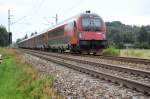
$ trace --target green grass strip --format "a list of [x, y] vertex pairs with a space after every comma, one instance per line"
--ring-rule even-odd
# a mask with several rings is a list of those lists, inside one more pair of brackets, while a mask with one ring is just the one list
[[[53, 97], [57, 97], [58, 99], [62, 99], [54, 92], [53, 92], [52, 88], [54, 80], [54, 76], [50, 75], [39, 76], [35, 75], [31, 69], [32, 69], [30, 65], [25, 63], [23, 63], [16, 61], [16, 59], [17, 55], [12, 52], [10, 51], [12, 50], [3, 49], [5, 48], [0, 48], [0, 54], [2, 54], [2, 57], [3, 61], [0, 65], [0, 99], [52, 99]], [[21, 60], [22, 59], [18, 60], [21, 61]]]

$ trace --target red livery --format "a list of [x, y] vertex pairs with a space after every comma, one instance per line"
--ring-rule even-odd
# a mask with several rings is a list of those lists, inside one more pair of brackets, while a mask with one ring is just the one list
[[106, 46], [106, 27], [101, 17], [96, 14], [95, 14], [88, 12], [87, 13], [83, 13], [78, 15], [63, 22], [52, 27], [45, 31], [31, 37], [27, 39], [21, 41], [18, 45], [21, 48], [39, 49], [48, 50], [54, 50], [61, 51], [69, 50], [73, 52], [85, 52], [89, 53], [91, 52], [95, 53], [101, 49], [105, 48]]

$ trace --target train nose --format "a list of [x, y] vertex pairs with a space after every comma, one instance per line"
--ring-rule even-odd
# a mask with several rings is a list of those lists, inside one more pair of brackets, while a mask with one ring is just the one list
[[105, 34], [101, 32], [83, 32], [79, 34], [80, 39], [83, 40], [104, 40], [105, 38]]

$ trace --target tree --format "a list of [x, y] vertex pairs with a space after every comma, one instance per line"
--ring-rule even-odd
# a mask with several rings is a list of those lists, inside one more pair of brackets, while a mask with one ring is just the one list
[[32, 36], [35, 34], [32, 32], [31, 35]]
[[142, 26], [140, 29], [139, 33], [138, 31], [137, 40], [141, 43], [143, 43], [148, 41], [148, 33], [145, 26]]
[[9, 35], [5, 27], [1, 25], [0, 28], [0, 46], [8, 46], [9, 44]]
[[136, 26], [127, 25], [120, 23], [122, 22], [116, 21], [112, 21], [114, 22], [106, 22], [107, 30], [107, 38], [109, 42], [109, 44], [113, 45], [114, 46], [115, 44], [115, 47], [122, 48], [124, 44], [133, 44], [134, 47], [139, 48], [150, 48], [150, 25], [140, 27]]
[[20, 39], [18, 39], [17, 38], [16, 43], [18, 43], [22, 40]]
[[137, 33], [137, 38], [136, 47], [141, 48], [145, 48], [146, 49], [150, 48], [150, 26], [143, 26], [139, 29], [141, 30]]

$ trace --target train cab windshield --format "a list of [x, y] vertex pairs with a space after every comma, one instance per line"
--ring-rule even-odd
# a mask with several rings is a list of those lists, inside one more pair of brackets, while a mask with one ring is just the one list
[[84, 31], [100, 31], [100, 30], [102, 26], [102, 19], [101, 21], [100, 17], [96, 16], [85, 16], [81, 18], [81, 22], [83, 30]]

